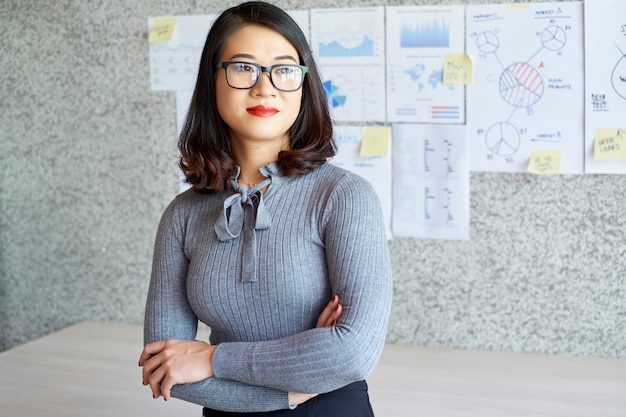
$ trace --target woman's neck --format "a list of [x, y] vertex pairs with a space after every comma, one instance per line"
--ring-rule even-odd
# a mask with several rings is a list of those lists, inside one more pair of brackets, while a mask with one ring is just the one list
[[277, 141], [273, 142], [251, 142], [231, 141], [232, 144], [233, 156], [240, 168], [239, 183], [246, 186], [257, 184], [266, 179], [260, 171], [260, 168], [277, 160], [279, 152], [285, 148], [284, 141]]

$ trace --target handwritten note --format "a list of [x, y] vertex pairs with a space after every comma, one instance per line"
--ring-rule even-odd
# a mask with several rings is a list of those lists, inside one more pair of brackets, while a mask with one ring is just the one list
[[557, 150], [535, 150], [530, 153], [531, 155], [528, 168], [528, 172], [539, 175], [554, 175], [560, 173], [561, 151]]
[[390, 135], [390, 128], [386, 127], [365, 127], [363, 130], [363, 135], [360, 150], [360, 157], [381, 156], [386, 156], [388, 152]]
[[626, 128], [621, 129], [595, 129], [594, 150], [594, 158], [597, 160], [626, 159]]
[[155, 18], [153, 24], [149, 37], [148, 42], [167, 42], [171, 39], [176, 23], [176, 17], [168, 17], [166, 18]]
[[472, 83], [473, 75], [472, 62], [468, 54], [446, 54], [444, 57], [443, 78], [442, 82], [445, 84], [467, 85]]

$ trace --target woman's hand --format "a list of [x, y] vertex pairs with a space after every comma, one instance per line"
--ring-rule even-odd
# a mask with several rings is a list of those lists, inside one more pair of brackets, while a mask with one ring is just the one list
[[[213, 376], [212, 358], [216, 347], [205, 342], [192, 340], [166, 340], [149, 343], [145, 346], [139, 360], [139, 366], [143, 367], [142, 374], [143, 385], [150, 385], [154, 398], [158, 398], [162, 395], [165, 400], [169, 400], [171, 388], [175, 385], [200, 381]], [[329, 327], [334, 327], [342, 313], [343, 308], [339, 301], [339, 295], [334, 295], [331, 299], [318, 318], [316, 328]], [[298, 405], [318, 395], [290, 392], [288, 402], [292, 405]]]
[[[339, 302], [339, 296], [334, 294], [330, 301], [319, 316], [316, 326], [316, 328], [330, 327], [334, 327], [342, 313], [343, 309], [342, 305]], [[299, 405], [318, 395], [319, 394], [308, 394], [296, 392], [289, 392], [289, 405], [294, 406]]]
[[149, 343], [145, 346], [139, 360], [139, 366], [143, 367], [142, 374], [143, 384], [150, 386], [154, 398], [159, 398], [162, 394], [165, 400], [170, 399], [170, 390], [174, 385], [201, 381], [214, 375], [212, 364], [212, 358], [216, 347], [205, 342], [192, 340], [167, 340]]
[[288, 395], [289, 401], [289, 405], [293, 407], [301, 404], [307, 401], [312, 398], [316, 397], [319, 394], [307, 394], [295, 392], [289, 392]]
[[339, 302], [339, 296], [335, 294], [319, 316], [316, 326], [316, 328], [329, 327], [334, 327], [342, 313], [343, 306]]

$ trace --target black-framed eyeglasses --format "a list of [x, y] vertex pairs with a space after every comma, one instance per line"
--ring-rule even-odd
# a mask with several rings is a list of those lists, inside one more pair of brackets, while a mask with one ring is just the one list
[[277, 89], [284, 92], [292, 92], [300, 89], [303, 83], [305, 75], [308, 71], [308, 67], [295, 64], [278, 64], [267, 67], [264, 67], [256, 63], [235, 61], [217, 63], [216, 68], [224, 68], [226, 72], [226, 79], [229, 86], [236, 89], [249, 89], [255, 86], [260, 79], [263, 72], [269, 73], [272, 85]]

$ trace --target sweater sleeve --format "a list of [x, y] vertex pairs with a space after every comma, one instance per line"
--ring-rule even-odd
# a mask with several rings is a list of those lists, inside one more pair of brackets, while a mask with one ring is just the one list
[[[182, 219], [176, 209], [176, 204], [172, 203], [163, 214], [156, 236], [151, 277], [146, 305], [144, 325], [144, 344], [159, 340], [177, 339], [186, 340], [193, 340], [196, 336], [198, 320], [188, 303], [186, 293], [186, 281], [188, 261], [183, 249], [183, 236]], [[171, 393], [173, 397], [215, 409], [232, 412], [261, 412], [289, 408], [287, 392], [237, 382], [214, 378], [210, 378], [200, 382], [173, 386]]]
[[385, 340], [391, 304], [392, 292], [391, 268], [387, 242], [380, 203], [370, 183], [353, 173], [336, 182], [331, 195], [327, 198], [320, 220], [323, 235], [329, 279], [333, 293], [339, 293], [344, 310], [337, 326], [330, 328], [311, 329], [286, 338], [271, 341], [222, 343], [217, 348], [213, 358], [215, 377], [286, 391], [294, 391], [310, 393], [322, 393], [331, 391], [366, 377], [371, 371], [379, 359]]

